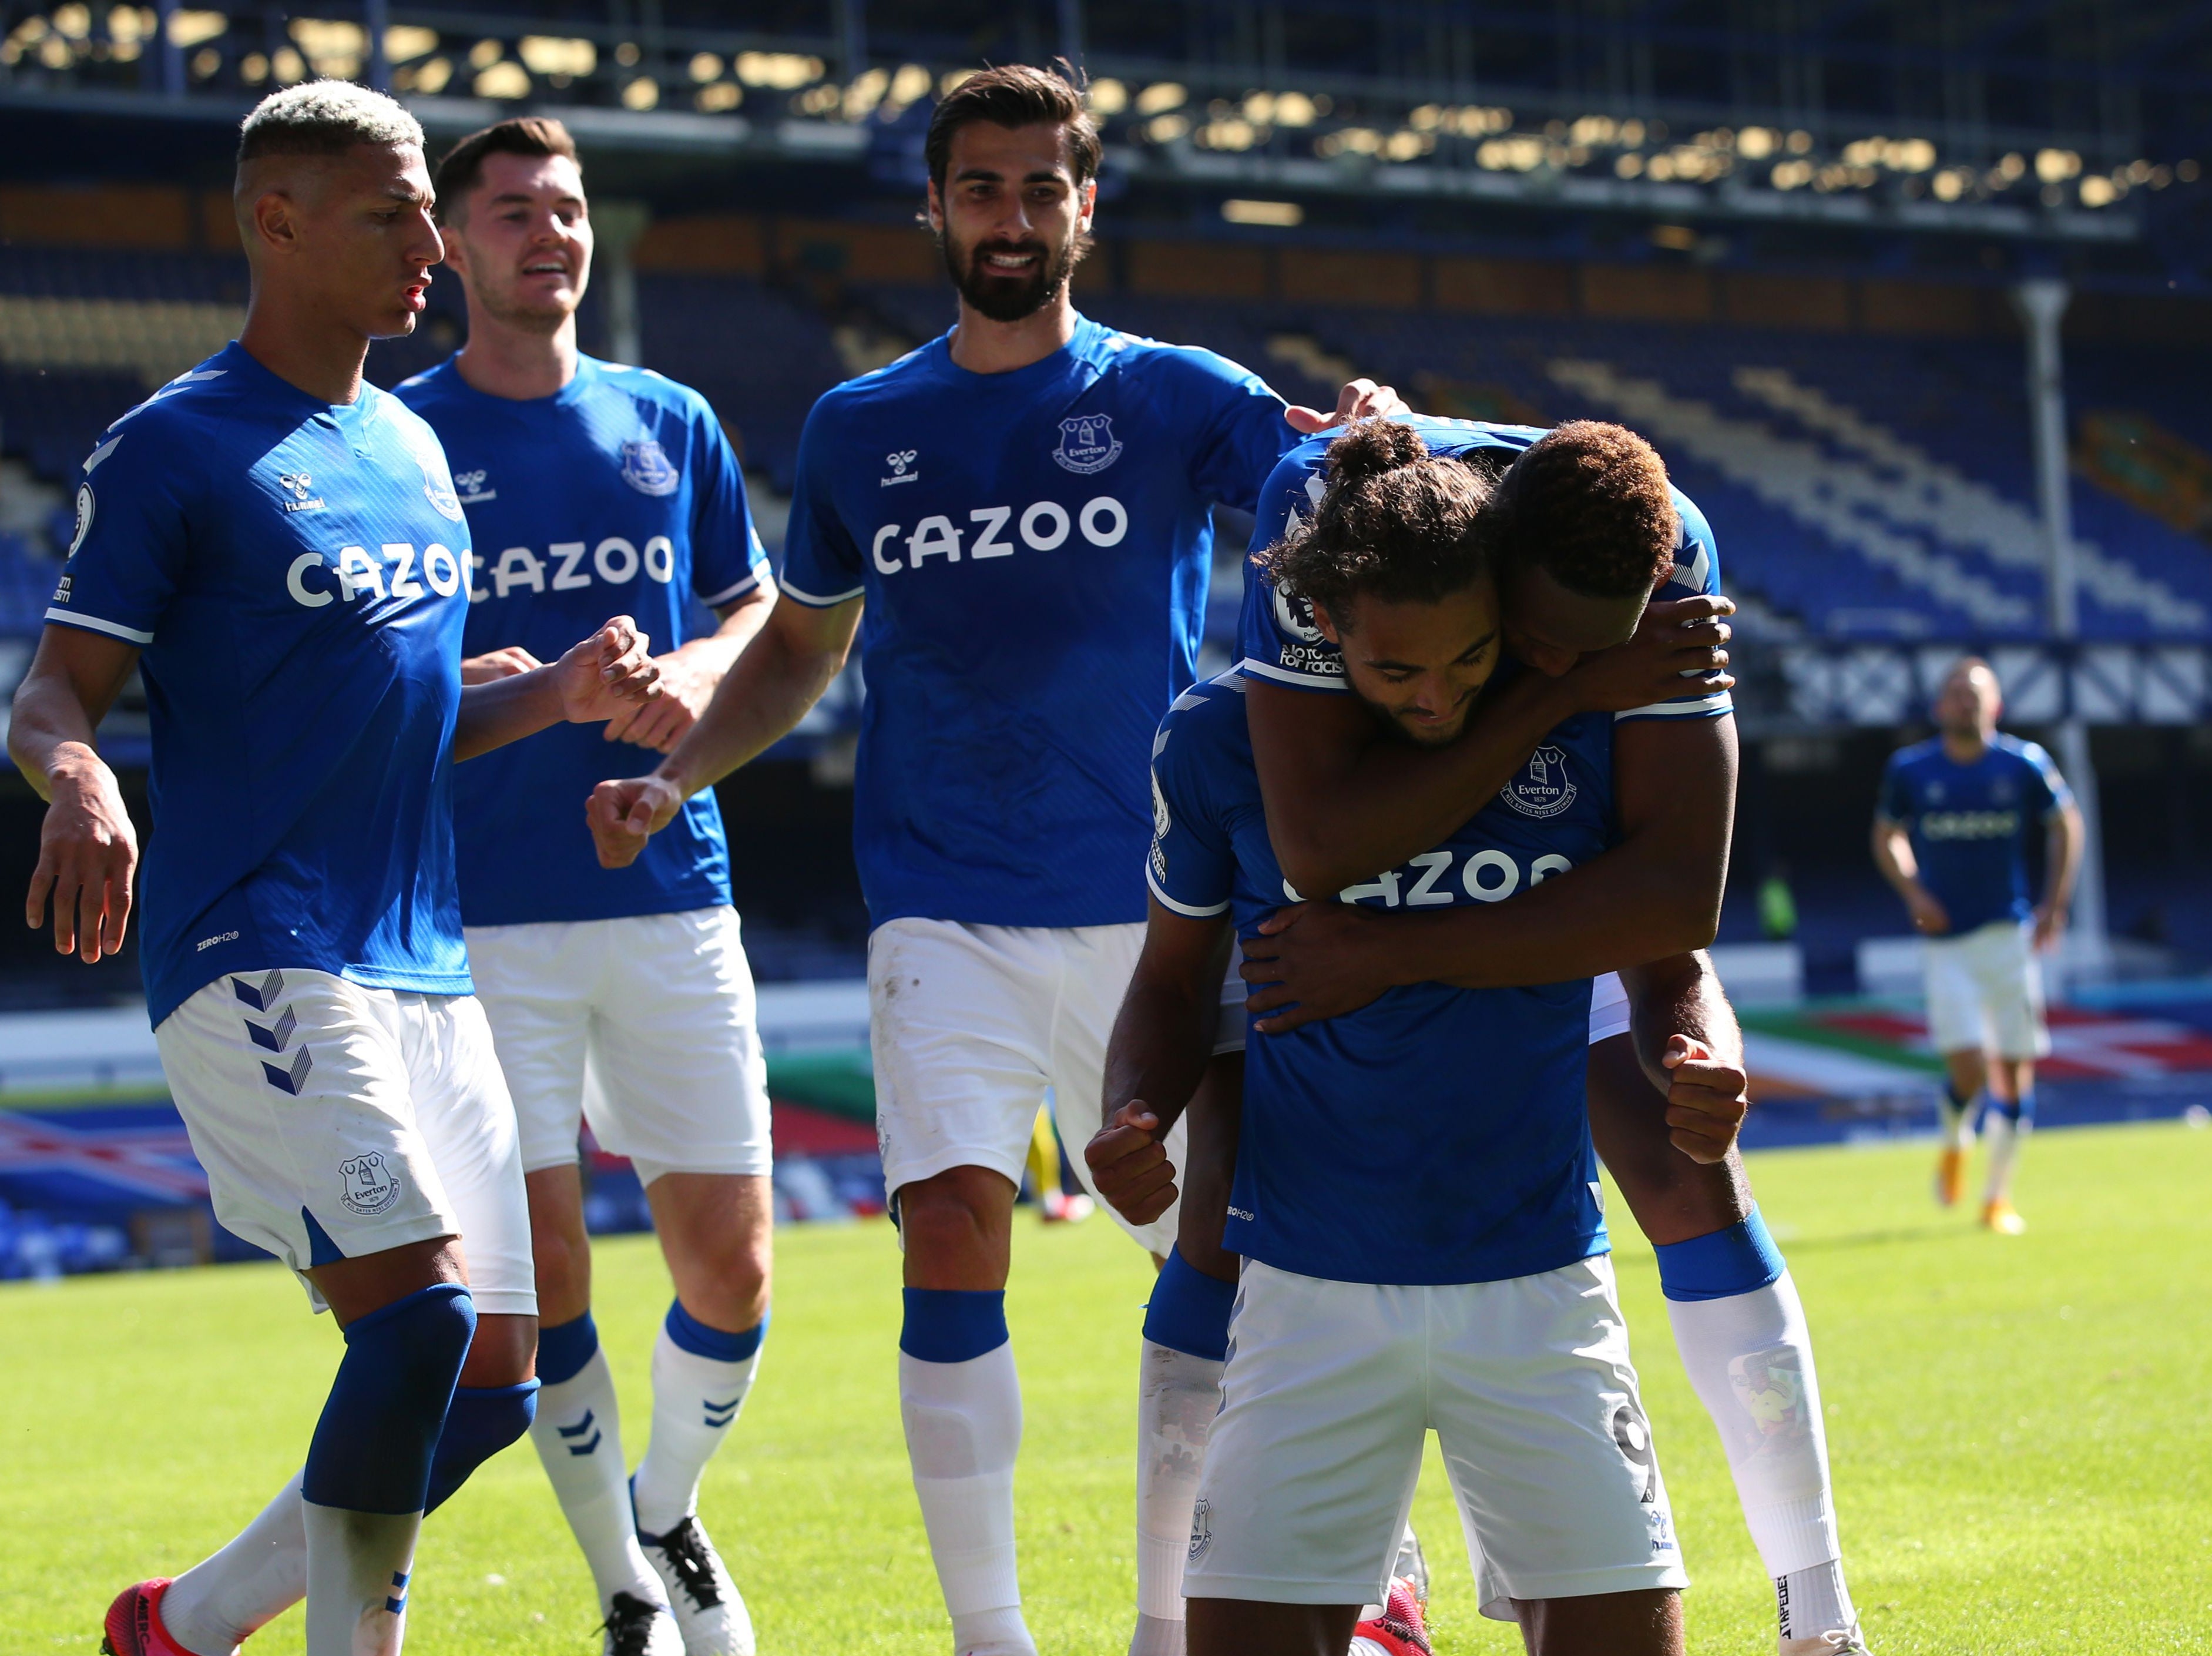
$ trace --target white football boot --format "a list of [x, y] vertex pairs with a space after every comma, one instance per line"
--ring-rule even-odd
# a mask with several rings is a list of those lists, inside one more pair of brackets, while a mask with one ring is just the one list
[[682, 1632], [669, 1610], [623, 1592], [614, 1592], [604, 1629], [603, 1656], [686, 1656]]
[[744, 1603], [695, 1513], [687, 1517], [662, 1536], [639, 1535], [640, 1545], [663, 1581], [687, 1656], [756, 1656], [755, 1635]]

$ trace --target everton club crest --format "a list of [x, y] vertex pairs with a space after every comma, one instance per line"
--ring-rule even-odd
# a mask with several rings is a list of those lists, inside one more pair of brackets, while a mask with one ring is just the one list
[[1578, 787], [1569, 778], [1565, 750], [1553, 745], [1537, 748], [1523, 773], [1509, 782], [1500, 792], [1504, 802], [1521, 814], [1539, 819], [1556, 817], [1571, 807], [1578, 795]]
[[658, 440], [647, 440], [624, 442], [622, 446], [622, 475], [625, 483], [640, 492], [654, 497], [672, 495], [678, 486], [680, 474]]
[[1057, 464], [1071, 472], [1086, 475], [1100, 472], [1113, 465], [1122, 451], [1123, 445], [1113, 434], [1110, 417], [1103, 415], [1082, 415], [1064, 419], [1059, 423], [1060, 441], [1052, 456]]

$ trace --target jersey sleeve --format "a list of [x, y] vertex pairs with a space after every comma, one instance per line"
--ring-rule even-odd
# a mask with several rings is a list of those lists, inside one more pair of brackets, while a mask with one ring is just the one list
[[2021, 746], [2021, 757], [2027, 761], [2034, 797], [2031, 801], [2045, 821], [2074, 806], [2075, 802], [2069, 788], [2048, 752], [2039, 744], [2027, 741]]
[[1909, 824], [1915, 814], [1911, 790], [1905, 777], [1901, 751], [1892, 754], [1886, 765], [1877, 797], [1877, 812], [1884, 819], [1901, 825]]
[[781, 592], [797, 601], [813, 607], [828, 608], [863, 594], [866, 581], [860, 551], [838, 515], [833, 488], [835, 435], [825, 429], [831, 423], [830, 399], [825, 397], [811, 412], [801, 434], [795, 486], [787, 529]]
[[769, 576], [768, 557], [752, 520], [741, 466], [719, 420], [702, 401], [694, 411], [697, 458], [692, 469], [700, 484], [695, 494], [691, 527], [693, 593], [709, 609], [718, 608], [751, 591]]
[[141, 647], [152, 643], [161, 616], [185, 577], [189, 545], [183, 489], [185, 475], [153, 429], [127, 428], [93, 451], [77, 494], [76, 527], [66, 563], [44, 618], [48, 622], [101, 632]]
[[1235, 873], [1234, 852], [1227, 831], [1212, 807], [1201, 740], [1198, 732], [1179, 728], [1181, 714], [1203, 694], [1191, 691], [1176, 703], [1159, 728], [1153, 746], [1152, 779], [1154, 835], [1146, 866], [1150, 892], [1164, 906], [1188, 917], [1202, 918], [1222, 915], [1229, 910]]
[[[1712, 531], [1698, 507], [1677, 490], [1673, 497], [1682, 525], [1673, 576], [1653, 594], [1654, 601], [1674, 600], [1692, 596], [1717, 594], [1721, 590], [1719, 562]], [[1719, 718], [1733, 712], [1732, 696], [1726, 690], [1695, 692], [1614, 714], [1615, 722], [1652, 718]]]
[[[1247, 558], [1238, 636], [1241, 675], [1315, 691], [1345, 691], [1346, 686], [1340, 653], [1317, 627], [1310, 602], [1281, 590]], [[1280, 459], [1268, 476], [1260, 499], [1250, 551], [1255, 554], [1284, 538], [1318, 500], [1326, 443], [1316, 439], [1301, 444]]]
[[1192, 486], [1205, 499], [1249, 512], [1256, 510], [1263, 484], [1285, 452], [1299, 440], [1284, 419], [1285, 401], [1259, 377], [1210, 351], [1193, 350], [1177, 353], [1188, 361], [1179, 399], [1187, 401]]

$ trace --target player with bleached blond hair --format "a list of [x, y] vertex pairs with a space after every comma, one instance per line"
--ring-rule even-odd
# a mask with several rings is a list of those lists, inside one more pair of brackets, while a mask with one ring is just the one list
[[243, 123], [234, 201], [253, 279], [246, 323], [237, 340], [114, 422], [85, 463], [74, 542], [9, 731], [16, 765], [49, 803], [27, 911], [36, 927], [51, 903], [57, 948], [94, 962], [120, 947], [131, 910], [137, 837], [94, 732], [135, 668], [145, 681], [152, 721], [151, 800], [161, 827], [146, 861], [143, 947], [149, 1005], [166, 1074], [223, 1226], [285, 1260], [343, 1329], [347, 1347], [301, 1470], [236, 1540], [184, 1575], [128, 1586], [107, 1610], [102, 1648], [112, 1656], [222, 1656], [304, 1593], [307, 1656], [388, 1656], [400, 1648], [419, 1525], [479, 1463], [526, 1430], [535, 1403], [536, 1306], [513, 1111], [470, 981], [454, 888], [451, 800], [454, 763], [563, 721], [593, 722], [656, 694], [657, 673], [628, 617], [599, 626], [549, 667], [464, 691], [458, 669], [471, 546], [444, 454], [428, 426], [361, 377], [369, 341], [411, 332], [441, 253], [419, 125], [392, 100], [343, 82], [317, 81], [269, 97]]

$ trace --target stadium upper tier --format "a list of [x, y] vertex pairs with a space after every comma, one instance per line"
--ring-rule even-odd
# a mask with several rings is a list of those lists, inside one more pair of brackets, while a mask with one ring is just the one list
[[[2002, 337], [1917, 338], [1772, 328], [1355, 307], [1330, 303], [1085, 291], [1080, 302], [1103, 321], [1164, 339], [1206, 345], [1258, 369], [1292, 399], [1326, 405], [1340, 377], [1357, 371], [1395, 381], [1418, 406], [1438, 412], [1540, 424], [1583, 415], [1619, 420], [1647, 433], [1715, 525], [1732, 590], [1756, 600], [1759, 618], [1784, 636], [1849, 639], [2033, 639], [2045, 632], [2042, 569], [2020, 347]], [[0, 248], [0, 444], [64, 488], [99, 430], [122, 409], [229, 337], [241, 314], [243, 267], [234, 257]], [[2197, 533], [2212, 515], [2212, 421], [2172, 367], [2125, 346], [2074, 345], [2067, 362], [2079, 451], [2073, 496], [2084, 635], [2094, 638], [2202, 637], [2212, 622], [2212, 551]], [[709, 395], [741, 443], [749, 467], [787, 491], [800, 428], [814, 398], [838, 380], [934, 335], [951, 318], [950, 294], [940, 284], [872, 283], [840, 286], [647, 270], [638, 282], [644, 360]], [[461, 325], [454, 283], [439, 283], [431, 320], [416, 338], [377, 348], [370, 371], [388, 384], [449, 350]], [[0, 585], [11, 630], [36, 623], [28, 577]], [[11, 568], [37, 536], [0, 544]]]

